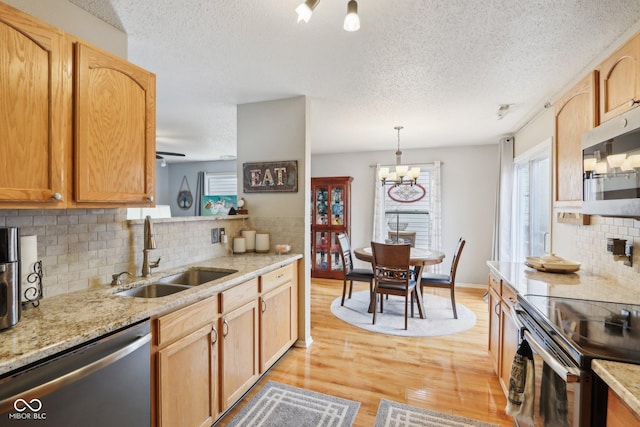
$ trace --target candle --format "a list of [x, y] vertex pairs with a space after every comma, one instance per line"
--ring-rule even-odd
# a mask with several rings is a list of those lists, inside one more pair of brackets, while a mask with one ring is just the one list
[[255, 251], [256, 237], [256, 231], [254, 230], [243, 230], [242, 232], [242, 236], [245, 237], [246, 241], [246, 251], [251, 252]]
[[233, 239], [233, 253], [245, 253], [246, 251], [246, 239], [243, 237], [237, 237]]
[[255, 250], [256, 252], [265, 253], [270, 251], [270, 247], [269, 234], [267, 233], [257, 233], [256, 236]]

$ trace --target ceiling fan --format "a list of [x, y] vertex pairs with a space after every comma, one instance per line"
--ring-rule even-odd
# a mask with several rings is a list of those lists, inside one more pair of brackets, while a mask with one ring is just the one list
[[185, 154], [181, 153], [169, 152], [160, 151], [156, 151], [156, 159], [164, 159], [164, 156], [174, 156], [185, 157]]

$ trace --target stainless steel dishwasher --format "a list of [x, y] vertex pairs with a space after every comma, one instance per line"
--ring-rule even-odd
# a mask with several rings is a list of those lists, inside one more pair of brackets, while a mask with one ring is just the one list
[[147, 320], [87, 343], [46, 360], [12, 373], [0, 379], [0, 426], [15, 427], [29, 426], [52, 427], [83, 427], [88, 426], [111, 427], [132, 427], [151, 426], [150, 383], [150, 322]]

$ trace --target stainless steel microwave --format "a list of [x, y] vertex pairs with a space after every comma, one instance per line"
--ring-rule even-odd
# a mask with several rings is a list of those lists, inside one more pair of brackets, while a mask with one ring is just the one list
[[582, 137], [583, 172], [583, 196], [582, 213], [606, 216], [640, 218], [640, 108], [635, 108], [600, 125], [590, 131], [584, 133]]

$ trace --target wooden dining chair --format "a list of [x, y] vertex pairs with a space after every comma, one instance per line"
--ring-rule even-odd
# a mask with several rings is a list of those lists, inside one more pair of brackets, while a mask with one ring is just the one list
[[[411, 315], [413, 318], [413, 304], [415, 296], [416, 286], [416, 282], [413, 278], [410, 267], [410, 250], [411, 248], [409, 244], [387, 244], [371, 242], [373, 261], [374, 281], [372, 299], [377, 302], [377, 295], [380, 294], [380, 312], [383, 312], [383, 295], [396, 295], [405, 297], [405, 330], [408, 329], [408, 315], [409, 303], [411, 303]], [[376, 324], [376, 311], [375, 304], [373, 304], [373, 324]]]
[[347, 285], [347, 281], [349, 281], [349, 290], [348, 297], [351, 298], [354, 281], [359, 282], [369, 282], [369, 292], [372, 293], [373, 285], [373, 270], [370, 268], [353, 268], [353, 264], [349, 238], [347, 234], [342, 233], [337, 236], [339, 245], [343, 268], [343, 288], [341, 306], [344, 306]]
[[420, 280], [420, 290], [423, 295], [425, 287], [440, 288], [449, 289], [454, 319], [458, 319], [455, 301], [455, 283], [456, 273], [461, 253], [465, 245], [465, 240], [460, 237], [452, 259], [450, 273], [449, 275], [443, 274], [427, 273], [423, 274]]

